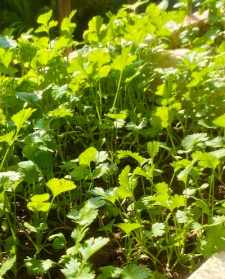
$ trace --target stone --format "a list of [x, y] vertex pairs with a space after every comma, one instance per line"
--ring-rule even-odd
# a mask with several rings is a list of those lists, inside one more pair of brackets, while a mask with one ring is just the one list
[[225, 252], [220, 252], [211, 257], [196, 270], [188, 279], [225, 279]]

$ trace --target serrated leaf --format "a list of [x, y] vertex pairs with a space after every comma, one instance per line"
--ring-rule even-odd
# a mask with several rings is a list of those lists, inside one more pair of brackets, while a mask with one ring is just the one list
[[160, 237], [164, 235], [165, 231], [165, 224], [163, 223], [154, 223], [152, 226], [152, 233], [154, 237]]
[[107, 279], [111, 278], [109, 279], [119, 278], [122, 271], [122, 268], [117, 267], [113, 266], [105, 266], [100, 268], [101, 272], [101, 274], [96, 278], [99, 279]]
[[110, 202], [114, 204], [118, 197], [117, 190], [117, 188], [115, 187], [110, 189], [104, 190], [104, 189], [99, 187], [95, 187], [92, 192], [96, 195], [101, 197], [105, 200]]
[[182, 141], [182, 143], [181, 143], [185, 150], [194, 150], [192, 149], [196, 146], [198, 146], [203, 143], [207, 141], [208, 139], [207, 133], [194, 133], [196, 134], [189, 135], [185, 137]]
[[217, 252], [224, 251], [225, 247], [225, 228], [224, 224], [220, 224], [207, 228], [206, 233], [206, 237], [205, 239], [201, 241], [201, 249], [204, 256], [208, 257], [212, 255]]
[[176, 215], [177, 222], [181, 224], [184, 224], [188, 222], [188, 217], [185, 211], [179, 210], [177, 210]]
[[146, 161], [146, 159], [139, 154], [128, 150], [121, 150], [117, 151], [117, 156], [119, 159], [123, 159], [129, 157], [133, 158], [134, 159], [140, 164], [144, 164]]
[[73, 181], [65, 179], [61, 178], [63, 179], [52, 178], [54, 179], [50, 179], [47, 183], [48, 188], [50, 189], [52, 193], [54, 198], [60, 194], [65, 192], [70, 191], [76, 188], [76, 186]]
[[121, 279], [147, 279], [151, 278], [151, 272], [147, 267], [134, 264], [128, 264], [123, 270], [121, 274]]
[[82, 255], [84, 261], [86, 261], [94, 254], [98, 251], [110, 241], [108, 240], [110, 239], [101, 237], [95, 238], [91, 238], [85, 241], [84, 245], [80, 248], [80, 252]]
[[54, 264], [54, 262], [53, 261], [49, 259], [45, 260], [40, 260], [35, 258], [31, 258], [29, 257], [25, 259], [25, 266], [27, 267], [28, 271], [32, 273], [34, 275], [42, 275], [46, 273]]
[[72, 258], [70, 258], [68, 262], [65, 265], [64, 269], [61, 269], [62, 273], [64, 274], [67, 279], [68, 279], [77, 278], [75, 277], [78, 272], [80, 268], [81, 263], [76, 259]]
[[101, 163], [105, 162], [108, 158], [108, 152], [104, 151], [101, 151], [97, 152], [97, 158], [96, 159], [97, 163]]
[[98, 214], [98, 208], [104, 205], [104, 201], [101, 199], [97, 198], [93, 198], [89, 200], [85, 203], [85, 204], [80, 210], [74, 209], [71, 210], [67, 216], [67, 217], [71, 219], [77, 223], [81, 226], [88, 226], [94, 221]]
[[1, 262], [0, 273], [0, 277], [2, 277], [11, 269], [12, 269], [16, 261], [16, 256], [12, 257], [6, 260], [2, 263]]

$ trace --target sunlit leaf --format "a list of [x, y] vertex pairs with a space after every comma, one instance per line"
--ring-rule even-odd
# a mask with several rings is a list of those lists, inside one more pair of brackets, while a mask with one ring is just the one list
[[137, 223], [120, 223], [116, 225], [118, 226], [118, 227], [129, 236], [131, 233], [133, 231], [142, 227], [141, 224]]
[[51, 204], [52, 203], [48, 202], [49, 198], [49, 194], [47, 193], [43, 193], [45, 194], [38, 194], [31, 197], [31, 201], [29, 202], [28, 202], [27, 206], [29, 210], [39, 212], [48, 212], [50, 208]]
[[88, 147], [90, 148], [87, 148], [84, 152], [80, 154], [79, 159], [79, 164], [82, 165], [86, 166], [90, 166], [91, 161], [92, 162], [95, 162], [97, 158], [97, 149], [93, 147]]
[[165, 224], [163, 223], [154, 223], [152, 226], [152, 233], [154, 237], [160, 237], [164, 235], [165, 231]]
[[214, 118], [213, 124], [219, 127], [225, 128], [225, 114], [224, 114], [220, 116], [215, 119]]
[[54, 198], [60, 194], [65, 192], [70, 191], [76, 188], [76, 186], [73, 181], [65, 179], [61, 178], [63, 179], [52, 178], [54, 179], [50, 179], [47, 183], [48, 188], [50, 189], [52, 193]]
[[2, 264], [1, 262], [0, 273], [0, 278], [3, 278], [10, 269], [12, 269], [16, 261], [16, 256], [6, 259]]
[[12, 119], [12, 120], [15, 124], [17, 128], [17, 130], [20, 130], [28, 119], [30, 118], [32, 114], [35, 110], [36, 109], [26, 108], [28, 109], [24, 109], [20, 111], [16, 114], [13, 115], [11, 119]]
[[96, 238], [91, 238], [85, 241], [84, 246], [83, 245], [80, 249], [80, 253], [81, 253], [84, 260], [85, 261], [87, 261], [90, 257], [104, 246], [109, 242], [109, 239], [107, 238], [100, 237]]

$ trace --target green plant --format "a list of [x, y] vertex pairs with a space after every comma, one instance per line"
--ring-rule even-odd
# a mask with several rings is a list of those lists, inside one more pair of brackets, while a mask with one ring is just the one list
[[37, 28], [21, 35], [16, 39], [0, 37], [0, 191], [0, 263], [0, 277], [6, 278], [44, 276], [50, 278], [144, 278], [175, 278], [176, 274], [187, 276], [205, 257], [224, 249], [224, 201], [224, 163], [225, 157], [224, 118], [224, 64], [225, 50], [223, 40], [223, 1], [193, 1], [193, 6], [203, 11], [209, 8], [210, 12], [202, 25], [186, 24], [187, 9], [177, 8], [167, 11], [165, 1], [158, 5], [143, 1], [124, 6], [115, 14], [108, 13], [107, 21], [100, 16], [95, 16], [90, 22], [81, 42], [74, 41], [73, 33], [77, 26], [72, 20], [76, 13], [72, 12], [61, 24], [58, 35], [53, 34], [57, 25], [51, 10], [37, 18]]

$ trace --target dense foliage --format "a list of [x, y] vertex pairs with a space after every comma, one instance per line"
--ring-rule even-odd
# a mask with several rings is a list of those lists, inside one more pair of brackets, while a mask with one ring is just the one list
[[142, 14], [136, 12], [141, 2], [125, 6], [115, 15], [111, 14], [106, 24], [100, 16], [93, 17], [84, 33], [82, 42], [73, 41], [75, 24], [71, 22], [73, 14], [62, 22], [59, 36], [53, 39], [50, 35], [57, 25], [50, 11], [40, 16], [37, 20], [39, 27], [21, 35], [18, 39], [0, 36], [0, 218], [0, 278], [57, 278], [84, 279], [137, 278], [144, 279], [181, 278], [194, 270], [203, 259], [217, 251], [225, 249], [225, 194], [224, 175], [225, 145], [225, 90], [224, 69], [225, 49], [224, 36], [225, 22], [223, 1], [202, 0], [197, 13], [187, 16], [190, 1], [184, 1], [176, 10], [166, 11], [166, 0], [159, 5], [149, 4]]

